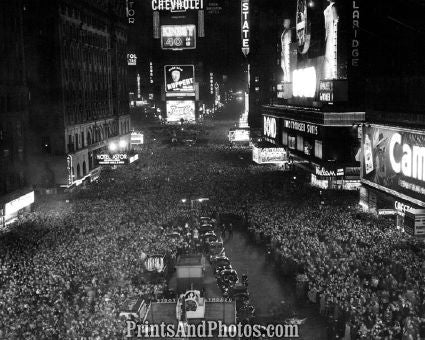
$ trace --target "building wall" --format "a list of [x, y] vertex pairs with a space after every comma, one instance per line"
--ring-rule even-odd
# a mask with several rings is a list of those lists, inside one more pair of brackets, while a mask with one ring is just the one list
[[0, 2], [0, 51], [2, 51], [0, 61], [0, 196], [26, 186], [26, 151], [25, 138], [27, 133], [28, 121], [28, 113], [27, 109], [28, 99], [28, 90], [25, 79], [25, 71], [23, 34], [22, 30], [23, 18], [22, 14], [23, 8], [22, 1], [18, 0], [5, 0]]
[[[28, 16], [27, 36], [31, 44], [31, 54], [29, 74], [31, 81], [30, 87], [35, 97], [31, 103], [33, 122], [33, 150], [30, 161], [36, 170], [31, 183], [43, 186], [68, 185], [86, 175], [97, 166], [94, 161], [96, 152], [107, 147], [109, 142], [118, 138], [129, 139], [130, 123], [128, 111], [126, 43], [127, 45], [127, 26], [125, 22], [125, 0], [72, 1], [68, 0], [46, 0], [46, 2], [29, 5]], [[67, 158], [72, 158], [72, 167], [68, 165]], [[73, 172], [74, 176], [69, 182], [69, 173]], [[122, 120], [126, 122], [125, 129], [122, 125]]]

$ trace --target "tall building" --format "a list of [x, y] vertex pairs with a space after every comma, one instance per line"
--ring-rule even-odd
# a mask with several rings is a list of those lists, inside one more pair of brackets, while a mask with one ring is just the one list
[[5, 216], [8, 218], [19, 210], [21, 206], [16, 200], [29, 192], [26, 188], [27, 184], [27, 150], [26, 139], [28, 131], [28, 89], [26, 83], [23, 32], [23, 6], [20, 0], [6, 0], [0, 2], [0, 49], [1, 53], [0, 64], [0, 228], [4, 222]]
[[368, 55], [366, 91], [366, 121], [362, 128], [362, 157], [360, 203], [364, 210], [377, 215], [384, 215], [395, 220], [394, 224], [414, 236], [425, 236], [425, 230], [421, 221], [425, 207], [425, 99], [423, 95], [425, 91], [425, 61], [423, 57], [425, 25], [422, 19], [425, 13], [425, 5], [418, 1], [394, 1], [390, 3], [379, 0], [366, 12], [364, 31], [369, 33], [366, 42], [368, 51], [375, 52]]
[[127, 29], [125, 0], [48, 0], [42, 1], [26, 0], [24, 13], [27, 69], [30, 98], [31, 151], [29, 159], [31, 166], [30, 182], [42, 188], [67, 187], [79, 184], [97, 170], [96, 155], [104, 151], [112, 145], [116, 148], [126, 149], [130, 143], [130, 122], [127, 83]]
[[[278, 47], [267, 62], [277, 71], [270, 71], [275, 75], [263, 82], [270, 91], [275, 90], [276, 96], [272, 103], [262, 106], [263, 139], [271, 144], [285, 147], [293, 162], [309, 180], [312, 185], [325, 189], [354, 189], [360, 187], [360, 161], [359, 157], [360, 139], [358, 128], [364, 119], [362, 74], [361, 70], [363, 57], [360, 52], [361, 24], [360, 14], [362, 8], [359, 0], [348, 2], [333, 0], [296, 0], [288, 3], [285, 12], [276, 23], [280, 29], [273, 45]], [[254, 73], [251, 79], [251, 91], [261, 91], [261, 86]], [[270, 78], [275, 81], [275, 85], [270, 86]]]

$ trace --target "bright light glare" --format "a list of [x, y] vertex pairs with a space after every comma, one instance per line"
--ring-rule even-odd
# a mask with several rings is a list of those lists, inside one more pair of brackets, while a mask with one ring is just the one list
[[109, 145], [109, 150], [113, 152], [117, 150], [117, 146], [116, 143], [111, 142]]
[[300, 69], [293, 71], [293, 96], [300, 97], [309, 97], [311, 98], [315, 96], [316, 90], [316, 85], [317, 81], [315, 67], [310, 67], [308, 68]]
[[119, 143], [119, 147], [121, 148], [125, 148], [127, 146], [127, 142], [124, 140], [120, 140]]
[[181, 203], [186, 203], [188, 201], [185, 199], [180, 200], [183, 202]]

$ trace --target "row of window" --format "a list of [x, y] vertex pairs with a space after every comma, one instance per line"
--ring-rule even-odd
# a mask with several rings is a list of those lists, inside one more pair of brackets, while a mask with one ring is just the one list
[[4, 113], [22, 111], [26, 109], [26, 98], [22, 98], [22, 95], [16, 94], [12, 95], [10, 94], [8, 95], [0, 95], [0, 113]]
[[67, 108], [65, 117], [66, 123], [66, 125], [71, 125], [85, 122], [107, 117], [110, 116], [109, 110], [104, 108], [103, 109], [99, 109], [87, 110], [82, 111], [73, 107], [75, 108]]
[[[86, 13], [84, 13], [79, 9], [63, 3], [60, 7], [60, 14], [70, 17], [81, 20], [84, 24], [95, 28], [99, 30], [106, 30], [107, 27], [105, 22], [101, 20], [96, 17]], [[95, 5], [97, 4], [101, 6], [99, 7], [105, 11], [108, 9], [107, 0], [90, 0], [90, 5]]]
[[314, 145], [312, 145], [310, 141], [304, 138], [303, 136], [299, 135], [296, 136], [290, 135], [284, 130], [282, 133], [282, 145], [287, 146], [289, 149], [296, 150], [310, 156], [314, 153], [314, 157], [319, 158], [317, 159], [322, 159], [323, 155], [323, 146], [322, 141], [318, 140], [314, 140]]
[[102, 141], [118, 134], [118, 125], [115, 121], [111, 123], [103, 125], [103, 127], [97, 127], [93, 129], [89, 129], [87, 132], [87, 137], [84, 132], [78, 133], [72, 135], [68, 135], [68, 152], [74, 152], [98, 142]]

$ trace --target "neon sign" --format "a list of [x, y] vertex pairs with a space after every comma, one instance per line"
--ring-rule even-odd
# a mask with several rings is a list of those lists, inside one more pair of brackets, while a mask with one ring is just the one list
[[196, 25], [162, 25], [161, 28], [161, 49], [192, 49], [196, 48]]
[[200, 10], [204, 8], [203, 0], [152, 0], [152, 10], [157, 11], [164, 10], [172, 12], [183, 12], [189, 10]]
[[277, 132], [276, 119], [272, 117], [264, 117], [264, 135], [271, 138], [276, 138]]
[[249, 0], [242, 0], [241, 3], [241, 31], [242, 47], [242, 51], [245, 57], [249, 54], [250, 50], [250, 35], [249, 14]]

